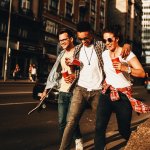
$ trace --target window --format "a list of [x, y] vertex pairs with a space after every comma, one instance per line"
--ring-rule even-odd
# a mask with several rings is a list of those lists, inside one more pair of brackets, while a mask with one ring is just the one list
[[1, 22], [0, 27], [0, 32], [2, 33], [6, 33], [7, 31], [6, 32], [7, 26], [5, 22]]
[[21, 7], [22, 12], [26, 14], [26, 13], [30, 13], [29, 12], [31, 8], [30, 9], [31, 5], [29, 0], [22, 0], [21, 3], [20, 7]]
[[22, 27], [23, 28], [19, 27], [21, 28], [18, 28], [18, 36], [21, 38], [27, 39], [28, 35], [28, 30], [27, 29]]
[[91, 3], [91, 15], [95, 15], [96, 9], [95, 4], [96, 4], [95, 0], [92, 0]]
[[58, 25], [55, 23], [49, 20], [46, 20], [46, 22], [45, 31], [52, 34], [57, 35], [57, 33]]
[[94, 24], [95, 26], [95, 18], [91, 17], [90, 21], [91, 19], [90, 23], [91, 21], [91, 26], [93, 30], [95, 29]]
[[49, 6], [50, 10], [49, 8], [50, 12], [52, 12], [53, 14], [57, 14], [58, 8], [58, 0], [49, 0]]
[[72, 4], [68, 2], [66, 2], [66, 18], [70, 20], [72, 19]]
[[0, 2], [0, 6], [4, 8], [9, 8], [9, 0], [1, 0]]

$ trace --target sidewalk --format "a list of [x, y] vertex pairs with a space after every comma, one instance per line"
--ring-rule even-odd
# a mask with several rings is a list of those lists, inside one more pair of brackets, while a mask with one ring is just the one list
[[[33, 84], [37, 83], [35, 82], [37, 81], [33, 82], [32, 82], [27, 79], [20, 79], [16, 80], [12, 79], [9, 79], [5, 81], [2, 79], [0, 79], [0, 84], [30, 84], [28, 83]], [[143, 85], [133, 85], [133, 88], [140, 88], [142, 86], [143, 88]]]
[[27, 79], [20, 79], [16, 80], [12, 79], [9, 79], [5, 81], [2, 79], [0, 79], [0, 84], [35, 84], [35, 82], [32, 82]]
[[[124, 147], [125, 149], [127, 143], [126, 142], [121, 136], [118, 131], [119, 130], [113, 130], [106, 132], [106, 140], [107, 146], [106, 144], [107, 150], [124, 150]], [[144, 123], [150, 116], [150, 114], [145, 115], [144, 117], [144, 115], [140, 118], [136, 120], [132, 120], [131, 127], [131, 129], [132, 133], [136, 132], [136, 129], [139, 125], [142, 126], [142, 124], [146, 124]], [[94, 138], [90, 139], [84, 142], [84, 149], [87, 150], [94, 150], [94, 139], [92, 139]], [[133, 142], [130, 142], [130, 146], [132, 143]], [[76, 149], [72, 149], [70, 150], [74, 150]], [[135, 138], [134, 140], [137, 138], [133, 137]], [[146, 139], [147, 138], [143, 139], [146, 140]], [[146, 147], [148, 145], [147, 143]], [[131, 150], [133, 149], [128, 149]], [[149, 134], [148, 132], [147, 134]], [[149, 122], [150, 124], [150, 121]], [[146, 134], [146, 131], [145, 132]], [[133, 145], [132, 146], [133, 148]]]

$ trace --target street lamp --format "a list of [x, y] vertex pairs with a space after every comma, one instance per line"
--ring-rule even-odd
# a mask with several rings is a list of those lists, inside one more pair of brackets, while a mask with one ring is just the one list
[[9, 10], [8, 21], [8, 26], [7, 33], [6, 46], [6, 52], [5, 56], [6, 54], [5, 59], [5, 63], [4, 76], [4, 81], [8, 80], [7, 79], [7, 73], [8, 63], [9, 49], [9, 42], [10, 28], [11, 14], [11, 12], [12, 0], [10, 0], [9, 6]]

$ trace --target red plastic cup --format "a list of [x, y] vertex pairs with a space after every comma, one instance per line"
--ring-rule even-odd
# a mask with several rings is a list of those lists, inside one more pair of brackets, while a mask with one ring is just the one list
[[63, 71], [65, 72], [61, 72], [63, 77], [65, 78], [69, 75], [68, 72], [69, 71]]
[[80, 66], [80, 61], [76, 59], [74, 59], [72, 63], [73, 65]]
[[[113, 58], [112, 61], [113, 63], [120, 62], [119, 57], [115, 57], [117, 58]], [[116, 69], [115, 70], [117, 74], [120, 73], [121, 73], [121, 71]]]

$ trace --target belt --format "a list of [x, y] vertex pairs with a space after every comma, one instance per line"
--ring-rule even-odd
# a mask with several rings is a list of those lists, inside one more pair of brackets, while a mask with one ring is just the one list
[[76, 87], [78, 87], [83, 90], [86, 91], [90, 92], [93, 91], [101, 91], [101, 89], [91, 89], [85, 88], [81, 86], [77, 85]]

